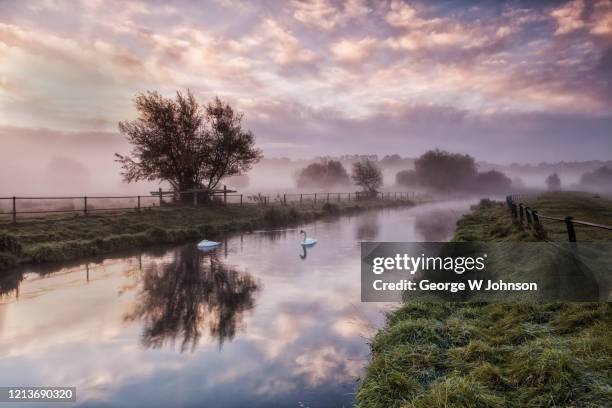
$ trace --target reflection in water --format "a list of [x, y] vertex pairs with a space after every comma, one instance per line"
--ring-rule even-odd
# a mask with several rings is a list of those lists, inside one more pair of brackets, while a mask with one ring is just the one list
[[305, 260], [307, 257], [307, 247], [303, 245], [302, 246], [302, 254], [298, 255], [300, 256], [300, 259]]
[[[78, 387], [80, 396], [75, 406], [99, 407], [116, 406], [126, 407], [213, 406], [220, 408], [248, 407], [329, 407], [352, 406], [356, 381], [368, 360], [367, 340], [384, 321], [384, 312], [393, 305], [360, 302], [360, 254], [356, 239], [374, 239], [392, 242], [421, 240], [413, 227], [417, 218], [441, 206], [431, 205], [335, 218], [308, 225], [322, 244], [313, 249], [301, 250], [299, 230], [290, 230], [227, 236], [222, 247], [211, 253], [201, 254], [194, 247], [153, 247], [126, 257], [92, 259], [88, 265], [82, 261], [38, 267], [26, 266], [19, 288], [19, 299], [15, 299], [16, 280], [0, 286], [9, 291], [0, 301], [0, 383], [21, 384], [69, 383]], [[176, 353], [178, 347], [191, 353]], [[467, 209], [470, 203], [458, 204]]]
[[207, 325], [210, 334], [222, 346], [225, 340], [232, 340], [235, 334], [237, 325], [241, 320], [243, 312], [254, 307], [254, 294], [259, 288], [251, 275], [235, 271], [218, 259], [214, 252], [203, 254], [191, 245], [175, 249], [172, 262], [159, 265], [154, 263], [145, 267], [142, 288], [137, 297], [137, 305], [133, 311], [125, 317], [128, 321], [140, 320], [143, 324], [142, 342], [146, 347], [159, 348], [168, 343], [181, 342], [181, 352], [190, 347], [193, 351], [199, 340], [203, 330]]
[[356, 239], [359, 241], [374, 241], [378, 237], [380, 229], [379, 221], [377, 212], [369, 212], [358, 218], [358, 222], [356, 232]]
[[19, 296], [19, 285], [23, 278], [23, 273], [14, 272], [0, 278], [0, 298], [4, 296], [9, 296], [14, 290], [15, 297], [18, 298]]
[[449, 231], [451, 235], [454, 230], [457, 219], [461, 216], [461, 212], [457, 211], [451, 211], [447, 210], [441, 210], [431, 211], [430, 213], [417, 216], [415, 223], [415, 230], [422, 236], [425, 241], [436, 242], [441, 242], [449, 240]]

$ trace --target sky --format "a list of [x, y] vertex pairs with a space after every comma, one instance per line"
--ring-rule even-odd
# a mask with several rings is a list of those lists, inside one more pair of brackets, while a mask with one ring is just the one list
[[77, 158], [85, 152], [102, 152], [109, 157], [90, 159], [112, 162], [112, 151], [127, 152], [128, 148], [117, 128], [118, 121], [136, 118], [132, 100], [137, 93], [153, 89], [169, 96], [188, 87], [203, 103], [219, 95], [245, 114], [245, 125], [253, 131], [266, 157], [308, 158], [323, 154], [370, 153], [415, 156], [435, 147], [474, 155], [478, 159], [501, 163], [599, 159], [612, 159], [612, 0], [553, 2], [515, 1], [369, 1], [365, 0], [265, 1], [216, 0], [204, 1], [124, 1], [120, 0], [26, 1], [0, 0], [0, 148], [0, 156], [48, 160], [50, 154]]

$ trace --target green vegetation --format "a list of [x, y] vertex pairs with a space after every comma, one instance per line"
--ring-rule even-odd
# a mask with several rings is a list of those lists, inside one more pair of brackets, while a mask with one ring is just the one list
[[174, 243], [205, 238], [211, 239], [223, 233], [235, 231], [250, 231], [257, 228], [303, 223], [324, 217], [377, 208], [412, 205], [410, 201], [395, 201], [373, 200], [369, 201], [329, 203], [299, 206], [264, 205], [191, 207], [173, 207], [141, 210], [141, 212], [118, 212], [114, 214], [74, 215], [59, 218], [50, 217], [22, 220], [16, 225], [6, 224], [0, 225], [0, 270], [7, 269], [18, 263], [38, 263], [52, 261], [64, 261], [86, 256], [93, 256], [157, 244]]
[[[388, 314], [386, 326], [373, 338], [371, 345], [372, 359], [357, 395], [358, 408], [489, 407], [612, 407], [612, 342], [609, 337], [612, 330], [612, 306], [608, 303], [510, 303], [492, 304], [483, 302], [441, 303], [413, 301]], [[537, 241], [543, 238], [531, 230], [525, 230], [514, 224], [505, 204], [484, 200], [458, 222], [454, 241], [493, 241], [500, 242]], [[525, 202], [543, 214], [554, 216], [572, 215], [576, 219], [612, 225], [612, 201], [588, 194], [553, 192]], [[546, 223], [547, 239], [567, 240], [563, 223], [559, 231]], [[604, 238], [599, 229], [582, 230], [583, 240]], [[525, 256], [542, 256], [538, 253]]]
[[608, 337], [612, 326], [612, 306], [606, 303], [570, 304], [555, 303], [543, 304], [426, 303], [412, 302], [389, 315], [387, 325], [372, 341], [373, 358], [357, 396], [359, 407], [401, 408], [464, 407], [612, 407], [612, 365], [610, 360], [612, 344]]

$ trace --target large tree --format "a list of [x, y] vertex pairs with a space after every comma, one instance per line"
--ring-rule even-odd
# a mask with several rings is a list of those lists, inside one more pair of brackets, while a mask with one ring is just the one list
[[212, 190], [218, 185], [222, 178], [241, 174], [247, 170], [262, 157], [261, 151], [255, 147], [255, 137], [251, 131], [242, 128], [243, 113], [234, 111], [230, 105], [217, 98], [204, 106], [199, 103], [188, 89], [186, 93], [177, 92], [175, 99], [164, 97], [156, 91], [138, 94], [134, 101], [139, 116], [136, 120], [119, 122], [119, 130], [133, 146], [131, 154], [126, 156], [115, 154], [123, 169], [122, 175], [127, 182], [143, 180], [165, 180], [177, 191], [198, 188]]
[[369, 160], [364, 160], [366, 161], [357, 162], [353, 165], [352, 172], [352, 178], [355, 184], [359, 186], [372, 195], [376, 194], [378, 189], [383, 185], [382, 171], [375, 163]]

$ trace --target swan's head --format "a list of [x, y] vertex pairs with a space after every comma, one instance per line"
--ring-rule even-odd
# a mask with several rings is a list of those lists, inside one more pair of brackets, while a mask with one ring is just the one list
[[298, 233], [302, 234], [306, 234], [307, 233], [303, 230], [299, 230], [301, 231]]

